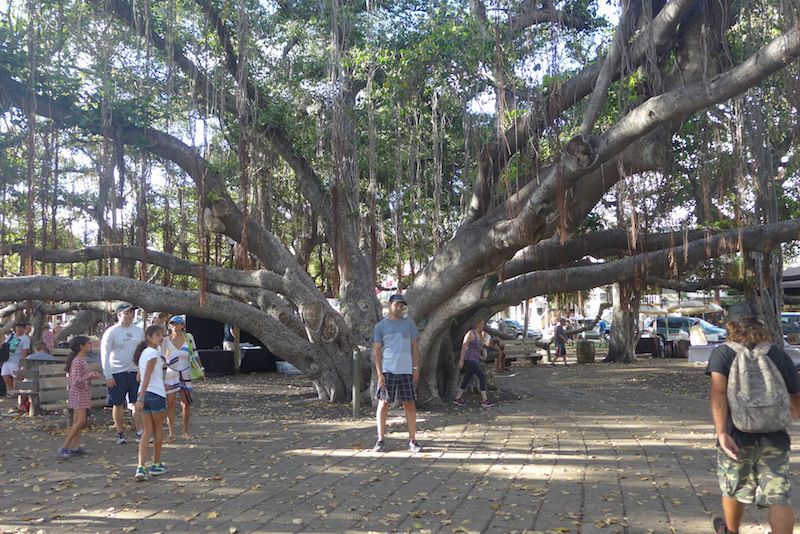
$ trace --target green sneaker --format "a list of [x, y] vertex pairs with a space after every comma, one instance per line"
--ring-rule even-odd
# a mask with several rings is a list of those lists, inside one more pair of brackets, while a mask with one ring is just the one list
[[148, 479], [147, 473], [144, 467], [145, 466], [138, 466], [137, 468], [134, 477], [135, 481], [144, 481]]
[[157, 464], [152, 464], [149, 469], [148, 473], [153, 476], [157, 476], [162, 474], [166, 472], [167, 468], [162, 464], [164, 463], [159, 463]]

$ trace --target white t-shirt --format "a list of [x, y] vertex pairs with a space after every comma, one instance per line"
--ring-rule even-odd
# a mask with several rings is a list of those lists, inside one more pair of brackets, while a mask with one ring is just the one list
[[30, 338], [29, 336], [23, 334], [22, 336], [18, 336], [14, 335], [9, 342], [9, 362], [18, 365], [22, 357], [23, 350], [29, 350], [31, 345]]
[[139, 358], [139, 362], [140, 386], [145, 379], [147, 363], [155, 358], [156, 362], [147, 387], [147, 392], [154, 393], [162, 397], [166, 397], [166, 393], [164, 383], [164, 378], [163, 359], [159, 351], [150, 347], [146, 347]]
[[117, 323], [105, 331], [101, 341], [101, 361], [104, 375], [106, 379], [111, 379], [113, 374], [124, 372], [136, 372], [137, 368], [133, 361], [133, 354], [138, 344], [145, 339], [143, 329], [133, 325], [125, 327]]

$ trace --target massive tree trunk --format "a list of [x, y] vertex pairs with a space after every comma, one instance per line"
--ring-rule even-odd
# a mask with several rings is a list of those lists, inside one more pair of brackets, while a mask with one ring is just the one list
[[[623, 21], [618, 43], [629, 67], [664, 78], [663, 91], [651, 82], [630, 105], [631, 109], [607, 129], [593, 134], [595, 118], [587, 115], [585, 134], [576, 136], [562, 150], [555, 144], [550, 162], [523, 163], [520, 154], [576, 104], [595, 91], [593, 107], [607, 99], [607, 88], [620, 77], [618, 50], [532, 99], [532, 110], [516, 120], [501, 138], [485, 145], [480, 153], [480, 173], [463, 224], [414, 278], [408, 290], [411, 317], [420, 325], [422, 361], [420, 402], [436, 402], [453, 387], [452, 332], [457, 332], [468, 318], [488, 313], [537, 295], [620, 282], [620, 317], [615, 319], [614, 360], [632, 359], [632, 326], [637, 301], [629, 281], [644, 273], [655, 276], [675, 275], [701, 260], [749, 247], [767, 252], [778, 242], [797, 239], [798, 222], [790, 221], [734, 233], [712, 232], [694, 237], [681, 247], [657, 239], [638, 248], [616, 242], [613, 261], [597, 265], [582, 264], [580, 251], [598, 246], [591, 237], [573, 238], [591, 210], [618, 180], [632, 174], [668, 167], [670, 139], [688, 116], [737, 95], [793, 62], [800, 52], [800, 28], [796, 23], [740, 64], [731, 66], [719, 58], [729, 25], [733, 22], [729, 4], [679, 0], [651, 3], [657, 12], [651, 22], [635, 2]], [[207, 292], [182, 291], [110, 276], [71, 281], [49, 276], [0, 280], [0, 299], [26, 298], [83, 300], [124, 299], [151, 310], [163, 310], [166, 302], [181, 304], [167, 310], [235, 322], [258, 337], [271, 350], [303, 370], [316, 382], [321, 398], [338, 401], [348, 399], [352, 377], [350, 355], [354, 349], [368, 345], [369, 331], [380, 315], [369, 259], [359, 247], [360, 200], [353, 114], [360, 84], [333, 59], [332, 161], [317, 170], [281, 122], [272, 122], [274, 96], [254, 81], [236, 53], [236, 33], [211, 1], [196, 1], [223, 52], [219, 64], [253, 112], [253, 125], [295, 174], [298, 187], [322, 227], [326, 242], [334, 249], [340, 284], [342, 312], [334, 310], [294, 255], [267, 226], [250, 217], [228, 189], [223, 170], [180, 139], [118, 109], [110, 117], [61, 89], [35, 94], [9, 71], [0, 69], [0, 89], [5, 105], [19, 109], [31, 109], [62, 127], [104, 137], [178, 166], [200, 190], [204, 222], [210, 231], [246, 245], [264, 269], [247, 272], [197, 265], [167, 254], [118, 246], [78, 251], [34, 251], [30, 242], [23, 252], [70, 264], [99, 252], [197, 277]], [[159, 35], [157, 29], [137, 22], [133, 5], [125, 0], [92, 1], [99, 9], [106, 10], [193, 81], [191, 88], [198, 103], [218, 107], [223, 129], [237, 124], [236, 98], [219, 76], [204, 72], [182, 44]], [[524, 1], [507, 21], [511, 33], [540, 20], [578, 27], [586, 22], [557, 11], [549, 4]], [[503, 199], [497, 197], [499, 178], [516, 159], [521, 187]], [[345, 53], [347, 19], [332, 24], [334, 54]], [[486, 9], [479, 0], [471, 0], [474, 13], [485, 20]], [[574, 241], [573, 256], [552, 249]]]
[[612, 288], [613, 307], [611, 336], [609, 342], [609, 350], [604, 362], [629, 363], [635, 361], [635, 348], [638, 341], [639, 331], [637, 324], [638, 316], [639, 293], [631, 282], [613, 283]]

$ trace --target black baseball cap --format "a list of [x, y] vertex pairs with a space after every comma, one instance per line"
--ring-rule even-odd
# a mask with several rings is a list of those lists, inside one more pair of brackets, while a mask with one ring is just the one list
[[135, 308], [132, 304], [126, 302], [122, 302], [116, 306], [115, 311], [117, 314], [122, 313]]
[[390, 296], [389, 301], [390, 304], [394, 302], [399, 302], [407, 305], [407, 303], [404, 296], [403, 295], [398, 293], [399, 294], [394, 294]]

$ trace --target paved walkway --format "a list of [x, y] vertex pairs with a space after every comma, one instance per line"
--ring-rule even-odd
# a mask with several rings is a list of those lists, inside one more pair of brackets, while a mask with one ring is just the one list
[[[0, 532], [220, 532], [224, 533], [355, 532], [701, 533], [710, 531], [710, 514], [719, 510], [707, 401], [690, 392], [703, 384], [700, 368], [664, 361], [632, 367], [599, 365], [589, 366], [518, 368], [515, 375], [497, 378], [506, 390], [525, 396], [484, 411], [473, 397], [468, 405], [420, 413], [419, 441], [427, 448], [417, 455], [405, 451], [405, 426], [400, 410], [392, 410], [387, 454], [371, 453], [374, 430], [371, 410], [364, 409], [363, 418], [350, 418], [349, 407], [322, 405], [302, 378], [273, 375], [256, 375], [212, 380], [199, 391], [195, 439], [165, 446], [164, 457], [170, 472], [144, 483], [134, 483], [135, 445], [114, 446], [107, 413], [101, 413], [82, 443], [94, 453], [83, 459], [60, 460], [54, 455], [61, 439], [58, 418], [0, 418]], [[762, 534], [766, 514], [750, 510], [743, 534]]]

